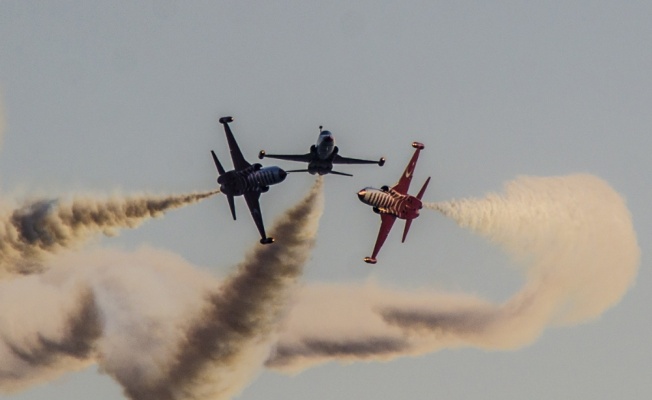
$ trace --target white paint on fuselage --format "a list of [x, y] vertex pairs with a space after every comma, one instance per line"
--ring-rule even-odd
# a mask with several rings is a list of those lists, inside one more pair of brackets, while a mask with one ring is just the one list
[[413, 196], [400, 193], [393, 189], [383, 190], [368, 187], [358, 191], [358, 198], [364, 203], [376, 208], [380, 213], [391, 214], [403, 219], [412, 219], [418, 217], [419, 211], [422, 207], [422, 201]]
[[335, 147], [335, 140], [331, 132], [326, 130], [320, 132], [316, 145], [316, 150], [318, 157], [322, 160], [327, 159], [332, 153]]
[[382, 212], [390, 213], [397, 215], [399, 212], [400, 201], [404, 196], [399, 193], [392, 190], [388, 191], [385, 191], [370, 187], [367, 187], [358, 192], [359, 199], [364, 203], [377, 208]]
[[269, 167], [265, 167], [258, 170], [248, 176], [248, 180], [253, 186], [262, 187], [273, 185], [281, 182], [286, 178], [287, 173], [279, 167], [275, 166], [271, 166]]

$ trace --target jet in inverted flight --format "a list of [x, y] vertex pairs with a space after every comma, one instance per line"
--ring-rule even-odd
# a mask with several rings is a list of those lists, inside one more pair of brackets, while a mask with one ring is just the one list
[[418, 158], [420, 150], [424, 148], [424, 144], [417, 142], [413, 142], [412, 145], [416, 150], [404, 172], [397, 184], [390, 188], [386, 186], [379, 189], [368, 187], [363, 189], [358, 192], [359, 199], [364, 203], [373, 207], [374, 212], [380, 214], [381, 220], [381, 225], [371, 257], [365, 257], [364, 261], [374, 265], [377, 261], [376, 257], [391, 230], [396, 218], [404, 219], [406, 222], [402, 238], [402, 242], [404, 242], [413, 220], [419, 216], [419, 211], [422, 207], [422, 203], [421, 199], [425, 191], [430, 180], [429, 176], [416, 196], [407, 194]]
[[348, 176], [352, 176], [351, 174], [335, 171], [333, 171], [333, 164], [377, 164], [382, 167], [385, 162], [385, 158], [381, 157], [378, 161], [366, 160], [343, 157], [338, 154], [339, 149], [335, 144], [335, 140], [331, 132], [327, 130], [322, 130], [323, 126], [319, 126], [320, 132], [316, 144], [312, 145], [309, 153], [299, 155], [277, 154], [267, 154], [264, 149], [259, 152], [259, 160], [266, 157], [284, 160], [303, 162], [309, 163], [307, 169], [288, 170], [287, 172], [307, 172], [320, 175], [333, 174]]
[[211, 153], [219, 175], [216, 182], [220, 185], [220, 191], [227, 196], [229, 206], [234, 220], [236, 220], [236, 215], [234, 201], [234, 196], [243, 195], [261, 237], [260, 243], [265, 244], [273, 243], [274, 239], [266, 235], [259, 203], [260, 194], [268, 191], [270, 185], [282, 182], [287, 175], [284, 170], [276, 166], [264, 167], [257, 163], [252, 165], [245, 160], [228, 124], [234, 120], [231, 116], [219, 118], [219, 122], [223, 124], [234, 167], [233, 171], [225, 171], [213, 150]]

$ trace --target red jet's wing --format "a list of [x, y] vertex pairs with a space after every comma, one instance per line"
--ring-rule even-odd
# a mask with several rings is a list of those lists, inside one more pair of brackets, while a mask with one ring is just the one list
[[420, 150], [424, 148], [423, 144], [417, 142], [413, 142], [412, 146], [416, 148], [416, 150], [412, 157], [403, 174], [396, 185], [392, 189], [402, 194], [407, 194], [417, 162]]
[[363, 260], [368, 263], [375, 264], [376, 262], [376, 257], [379, 251], [383, 245], [396, 219], [396, 216], [392, 214], [386, 214], [382, 213], [381, 216], [381, 224], [377, 239], [371, 257], [367, 257]]

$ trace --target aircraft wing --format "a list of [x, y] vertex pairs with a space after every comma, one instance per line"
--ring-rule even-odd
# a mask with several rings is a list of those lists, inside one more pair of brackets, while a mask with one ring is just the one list
[[423, 145], [415, 142], [412, 146], [416, 148], [416, 150], [412, 157], [403, 174], [400, 178], [398, 182], [392, 189], [393, 189], [402, 194], [407, 194], [417, 162], [419, 155], [420, 150], [423, 148]]
[[260, 192], [245, 192], [244, 197], [257, 228], [263, 240], [266, 240], [267, 238], [265, 231], [259, 202]]
[[351, 158], [343, 157], [336, 154], [333, 160], [333, 164], [377, 164], [382, 166], [384, 163], [384, 158], [380, 158], [382, 159], [376, 161], [370, 160], [366, 160]]
[[259, 154], [259, 158], [265, 158], [265, 157], [278, 159], [291, 161], [304, 162], [312, 162], [312, 157], [310, 153], [299, 155], [277, 154], [268, 154], [262, 150]]
[[225, 131], [230, 151], [231, 156], [234, 166], [235, 170], [242, 170], [252, 165], [246, 161], [236, 141], [228, 123], [232, 121], [232, 118], [228, 117], [220, 118], [220, 121], [224, 126]]
[[365, 258], [365, 261], [369, 263], [375, 263], [377, 254], [383, 245], [388, 235], [391, 230], [396, 219], [396, 216], [392, 214], [385, 214], [384, 212], [381, 216], [381, 225], [373, 251], [373, 252], [370, 258]]

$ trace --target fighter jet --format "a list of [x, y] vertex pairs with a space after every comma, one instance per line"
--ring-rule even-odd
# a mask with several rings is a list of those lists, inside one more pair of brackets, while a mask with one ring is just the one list
[[286, 177], [286, 172], [281, 168], [274, 166], [264, 168], [258, 163], [252, 165], [245, 160], [234, 137], [228, 124], [234, 120], [231, 116], [219, 118], [219, 122], [223, 124], [234, 167], [234, 170], [225, 171], [214, 151], [210, 151], [218, 172], [217, 182], [220, 186], [220, 191], [227, 196], [229, 206], [234, 220], [236, 220], [236, 215], [233, 197], [243, 195], [259, 232], [261, 236], [260, 244], [269, 244], [274, 242], [274, 238], [266, 236], [259, 201], [260, 194], [268, 191], [270, 185], [282, 182]]
[[334, 164], [376, 164], [383, 166], [386, 158], [382, 157], [377, 161], [365, 160], [343, 157], [338, 154], [339, 149], [335, 144], [335, 140], [331, 132], [320, 127], [320, 132], [316, 144], [312, 145], [309, 153], [298, 155], [268, 154], [263, 149], [259, 153], [259, 159], [266, 157], [284, 160], [303, 162], [308, 162], [308, 169], [289, 170], [286, 172], [308, 172], [311, 174], [317, 174], [322, 175], [329, 174], [334, 174], [346, 176], [353, 176], [350, 174], [331, 170]]
[[366, 263], [375, 264], [377, 261], [376, 256], [384, 243], [397, 217], [406, 220], [402, 241], [404, 242], [413, 220], [419, 216], [419, 211], [422, 207], [422, 203], [421, 199], [425, 191], [430, 180], [429, 176], [416, 196], [417, 197], [407, 194], [418, 158], [420, 150], [424, 148], [424, 144], [417, 142], [413, 142], [412, 145], [416, 150], [404, 173], [400, 178], [397, 184], [390, 188], [384, 185], [381, 189], [376, 189], [369, 187], [363, 189], [358, 192], [358, 198], [364, 203], [373, 207], [373, 211], [381, 215], [381, 224], [377, 239], [371, 256], [363, 258]]

